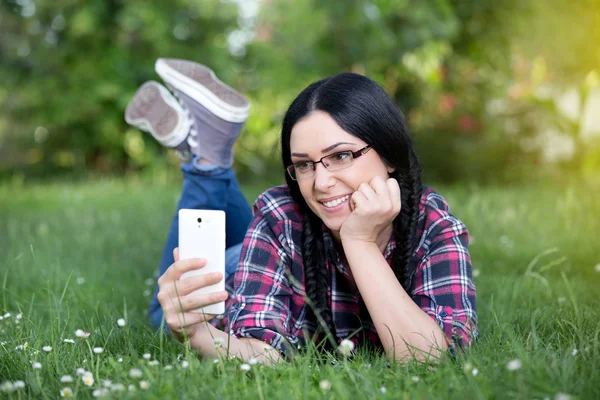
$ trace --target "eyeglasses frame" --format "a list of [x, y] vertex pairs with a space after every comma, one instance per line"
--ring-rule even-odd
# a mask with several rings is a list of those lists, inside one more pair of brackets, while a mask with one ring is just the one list
[[[321, 163], [324, 167], [329, 170], [327, 166], [323, 163], [323, 159], [342, 153], [350, 152], [352, 155], [352, 163], [356, 159], [367, 153], [371, 149], [371, 145], [368, 145], [356, 151], [347, 150], [334, 153], [327, 155], [323, 157], [317, 161], [309, 160], [308, 161], [312, 162], [313, 168], [313, 173], [316, 172], [316, 168], [317, 164]], [[297, 181], [299, 180], [293, 175], [292, 171], [296, 165], [303, 162], [307, 162], [306, 160], [301, 162], [292, 164], [285, 168], [292, 180]], [[348, 167], [352, 165], [351, 163]]]

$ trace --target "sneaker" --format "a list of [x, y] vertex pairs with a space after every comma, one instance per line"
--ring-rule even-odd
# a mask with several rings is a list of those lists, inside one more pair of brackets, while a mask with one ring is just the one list
[[125, 121], [129, 124], [149, 133], [163, 146], [175, 149], [183, 153], [189, 152], [189, 145], [186, 140], [190, 131], [193, 122], [182, 108], [178, 102], [166, 88], [157, 82], [150, 81], [143, 84], [138, 90], [128, 105], [125, 112]]
[[155, 65], [155, 70], [177, 97], [183, 109], [187, 111], [194, 123], [188, 141], [192, 153], [199, 157], [209, 160], [225, 168], [230, 167], [233, 162], [233, 146], [249, 114], [250, 104], [246, 98], [230, 87], [219, 80], [211, 69], [201, 64], [185, 60], [160, 58]]

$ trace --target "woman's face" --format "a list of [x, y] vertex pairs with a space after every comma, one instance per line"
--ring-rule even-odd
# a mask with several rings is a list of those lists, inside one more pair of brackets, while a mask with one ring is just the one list
[[[310, 208], [334, 234], [338, 233], [345, 219], [350, 215], [349, 196], [356, 191], [361, 183], [369, 183], [374, 177], [381, 176], [386, 180], [393, 169], [385, 164], [373, 148], [355, 160], [353, 164], [343, 170], [329, 171], [320, 163], [316, 164], [315, 176], [298, 180], [298, 184], [303, 197]], [[311, 160], [315, 162], [328, 155], [349, 150], [356, 151], [365, 147], [367, 143], [343, 130], [327, 113], [320, 111], [314, 111], [296, 123], [292, 129], [290, 143], [291, 159], [293, 163]]]

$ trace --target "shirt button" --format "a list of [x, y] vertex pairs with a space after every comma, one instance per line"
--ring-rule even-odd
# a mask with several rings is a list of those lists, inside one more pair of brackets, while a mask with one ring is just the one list
[[443, 318], [447, 316], [447, 314], [446, 310], [441, 310], [439, 314], [441, 318], [442, 317]]

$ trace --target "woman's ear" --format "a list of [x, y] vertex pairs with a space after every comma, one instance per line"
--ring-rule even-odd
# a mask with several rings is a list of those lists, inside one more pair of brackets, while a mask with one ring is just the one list
[[394, 172], [395, 172], [395, 168], [394, 168], [390, 166], [386, 166], [387, 170], [388, 173], [390, 174]]

